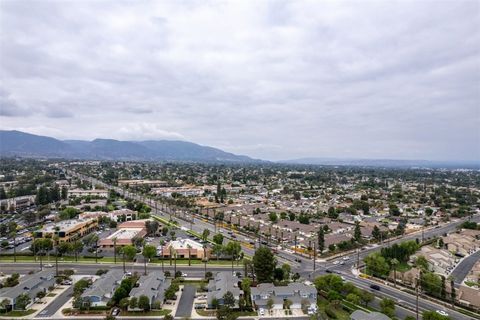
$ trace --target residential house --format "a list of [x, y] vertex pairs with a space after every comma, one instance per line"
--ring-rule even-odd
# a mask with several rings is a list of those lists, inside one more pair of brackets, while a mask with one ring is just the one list
[[271, 283], [263, 283], [251, 288], [251, 298], [256, 308], [260, 308], [267, 309], [268, 300], [273, 299], [273, 309], [283, 309], [284, 302], [289, 299], [292, 303], [289, 309], [301, 309], [303, 304], [305, 308], [312, 308], [316, 306], [317, 298], [317, 291], [315, 287], [306, 285], [302, 283], [291, 283], [286, 286], [276, 286]]
[[124, 275], [122, 270], [112, 270], [104, 274], [98, 279], [88, 288], [84, 292], [81, 296], [84, 301], [89, 300], [91, 307], [102, 306], [106, 306], [112, 297], [114, 292], [119, 285]]
[[152, 309], [152, 304], [157, 301], [162, 305], [164, 301], [164, 297], [165, 291], [169, 287], [171, 283], [171, 279], [166, 279], [163, 271], [152, 271], [147, 275], [142, 275], [137, 282], [138, 286], [133, 288], [130, 293], [130, 297], [134, 297], [138, 298], [143, 295], [148, 297], [150, 302], [150, 306]]
[[54, 272], [45, 270], [36, 273], [27, 275], [19, 279], [19, 284], [13, 287], [7, 287], [0, 289], [0, 301], [8, 300], [10, 302], [6, 306], [7, 311], [17, 309], [16, 304], [16, 300], [19, 296], [23, 294], [27, 294], [31, 299], [31, 305], [34, 301], [36, 297], [39, 292], [47, 292], [48, 288], [55, 285]]
[[239, 278], [235, 276], [230, 272], [226, 271], [216, 273], [215, 279], [211, 279], [208, 284], [208, 290], [207, 299], [208, 307], [212, 309], [212, 302], [215, 298], [220, 306], [224, 304], [223, 297], [227, 292], [231, 292], [235, 299], [235, 306], [238, 307], [239, 298], [243, 291], [239, 289]]

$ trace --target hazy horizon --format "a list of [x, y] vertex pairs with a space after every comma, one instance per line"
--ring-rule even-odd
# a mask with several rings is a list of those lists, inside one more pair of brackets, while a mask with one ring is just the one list
[[255, 1], [203, 2], [149, 1], [128, 2], [108, 1], [19, 1], [5, 0], [0, 2], [0, 128], [6, 130], [17, 130], [61, 139], [92, 140], [96, 138], [126, 140], [182, 140], [218, 148], [228, 152], [272, 161], [305, 158], [376, 159], [454, 161], [480, 161], [480, 3], [476, 1], [426, 1], [416, 2], [394, 1], [346, 1], [338, 2], [316, 1]]

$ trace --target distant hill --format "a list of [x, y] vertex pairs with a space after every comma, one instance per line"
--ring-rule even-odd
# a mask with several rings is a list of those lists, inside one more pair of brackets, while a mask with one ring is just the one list
[[92, 141], [72, 140], [59, 140], [49, 137], [30, 134], [25, 132], [0, 130], [0, 156], [40, 157], [47, 158], [82, 159], [103, 160], [111, 160], [168, 161], [229, 162], [254, 162], [259, 161], [245, 156], [232, 154], [218, 149], [189, 142], [161, 140], [155, 141], [122, 141], [110, 139], [96, 139]]
[[480, 168], [480, 161], [477, 162], [473, 161], [441, 161], [419, 160], [406, 160], [384, 159], [352, 159], [330, 158], [301, 158], [297, 159], [278, 161], [280, 163], [289, 164], [312, 165], [345, 166], [375, 167], [394, 168], [416, 168], [414, 167], [423, 168], [461, 168], [476, 169]]

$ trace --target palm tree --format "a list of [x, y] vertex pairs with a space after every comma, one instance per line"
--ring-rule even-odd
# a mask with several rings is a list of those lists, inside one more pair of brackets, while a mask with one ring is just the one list
[[13, 239], [13, 250], [14, 262], [16, 262], [16, 239], [17, 231], [15, 230], [11, 232], [10, 235]]
[[56, 277], [58, 277], [58, 250], [59, 240], [59, 236], [57, 235], [55, 235], [53, 239], [55, 244], [55, 259], [56, 273]]
[[116, 264], [116, 258], [117, 254], [116, 250], [117, 238], [115, 237], [111, 240], [113, 241], [114, 251], [114, 264]]
[[207, 260], [206, 250], [207, 246], [205, 242], [203, 245], [204, 257], [203, 255], [204, 264], [205, 278], [206, 276], [207, 270], [207, 266], [208, 258]]
[[399, 261], [395, 258], [393, 258], [390, 262], [391, 265], [393, 269], [394, 273], [394, 287], [396, 287], [396, 270], [397, 266], [399, 263]]
[[190, 244], [187, 245], [189, 257], [189, 266], [191, 266], [191, 248], [192, 248]]
[[151, 259], [155, 256], [156, 252], [156, 248], [154, 246], [150, 245], [145, 245], [143, 249], [142, 256], [143, 254], [144, 260], [144, 265], [145, 271], [144, 269], [144, 274], [147, 275], [147, 259]]
[[177, 268], [176, 270], [177, 263], [176, 265], [177, 254], [176, 250], [171, 247], [172, 249], [173, 254], [174, 258], [174, 276], [176, 279], [176, 274]]

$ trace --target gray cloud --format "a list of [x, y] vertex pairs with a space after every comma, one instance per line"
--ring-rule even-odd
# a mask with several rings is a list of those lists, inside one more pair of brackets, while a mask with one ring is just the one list
[[3, 128], [21, 129], [39, 134], [49, 134], [59, 138], [184, 139], [266, 159], [281, 159], [309, 156], [445, 159], [480, 159], [480, 9], [477, 1], [363, 2], [245, 1], [217, 2], [138, 1], [134, 2], [102, 1], [76, 2], [0, 1], [0, 87], [9, 95], [1, 94], [0, 122]]

